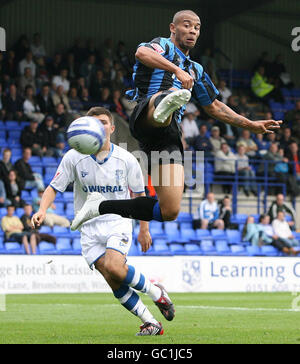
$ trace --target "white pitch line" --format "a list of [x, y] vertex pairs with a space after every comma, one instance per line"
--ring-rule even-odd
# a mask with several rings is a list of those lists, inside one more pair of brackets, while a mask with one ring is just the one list
[[298, 309], [269, 308], [259, 308], [239, 307], [231, 307], [211, 306], [182, 306], [184, 305], [178, 306], [178, 305], [174, 307], [181, 308], [193, 309], [197, 309], [210, 310], [208, 309], [217, 310], [222, 310], [241, 311], [251, 311], [255, 312], [259, 311], [268, 312], [300, 312], [300, 308]]

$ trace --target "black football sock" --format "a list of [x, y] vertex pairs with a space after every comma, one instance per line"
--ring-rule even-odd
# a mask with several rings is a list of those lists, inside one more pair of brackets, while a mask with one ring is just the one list
[[101, 202], [99, 206], [99, 215], [108, 214], [117, 214], [123, 217], [145, 221], [157, 220], [155, 221], [163, 221], [160, 209], [159, 202], [155, 199], [148, 197], [137, 197], [137, 198], [125, 200], [109, 200]]

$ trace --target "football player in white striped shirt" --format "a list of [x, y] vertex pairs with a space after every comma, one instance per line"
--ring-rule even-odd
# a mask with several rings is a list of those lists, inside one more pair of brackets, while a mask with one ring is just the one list
[[[126, 256], [130, 248], [132, 237], [132, 221], [115, 214], [104, 214], [93, 218], [81, 224], [80, 228], [81, 236], [82, 253], [90, 267], [94, 266], [103, 276], [111, 288], [114, 295], [125, 308], [141, 319], [143, 323], [137, 335], [162, 335], [164, 331], [161, 323], [156, 320], [148, 309], [143, 303], [135, 290], [148, 294], [152, 299], [167, 320], [172, 320], [174, 316], [174, 307], [164, 288], [158, 284], [153, 284], [132, 266], [126, 264]], [[70, 183], [74, 181], [74, 205], [75, 215], [87, 201], [99, 200], [99, 194], [108, 200], [129, 200], [131, 192], [134, 198], [145, 196], [143, 176], [139, 163], [132, 154], [110, 142], [110, 136], [115, 128], [111, 113], [104, 108], [97, 107], [91, 109], [87, 115], [99, 119], [105, 127], [107, 139], [105, 145], [96, 155], [84, 155], [72, 149], [65, 154], [52, 181], [45, 191], [42, 198], [39, 211], [32, 218], [32, 227], [40, 226], [44, 220], [46, 211], [55, 199], [57, 191], [64, 192]], [[140, 221], [140, 230], [138, 238], [143, 252], [147, 251], [151, 244], [148, 222]]]

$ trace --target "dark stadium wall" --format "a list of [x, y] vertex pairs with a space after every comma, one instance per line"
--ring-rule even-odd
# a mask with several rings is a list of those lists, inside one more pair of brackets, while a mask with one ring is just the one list
[[[287, 70], [298, 87], [300, 87], [300, 77], [299, 70], [300, 52], [295, 52], [292, 48], [292, 42], [294, 38], [291, 31], [296, 27], [300, 27], [300, 0], [278, 0], [270, 4], [255, 8], [250, 11], [233, 17], [216, 25], [214, 36], [215, 47], [220, 49], [233, 60], [234, 68], [243, 69], [247, 69], [251, 68], [262, 52], [267, 51], [272, 62], [277, 54], [282, 54]], [[221, 57], [219, 60], [221, 67], [228, 68], [228, 63]]]

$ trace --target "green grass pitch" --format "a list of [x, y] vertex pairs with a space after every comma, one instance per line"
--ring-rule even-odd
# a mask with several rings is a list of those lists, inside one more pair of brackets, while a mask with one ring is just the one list
[[164, 336], [146, 337], [136, 337], [135, 333], [139, 330], [140, 320], [121, 307], [111, 294], [54, 294], [32, 295], [7, 295], [6, 300], [6, 311], [0, 311], [0, 343], [63, 343], [131, 344], [179, 344], [226, 343], [287, 343], [291, 344], [300, 343], [300, 333], [299, 329], [300, 311], [292, 311], [292, 303], [295, 298], [291, 293], [185, 293], [181, 294], [171, 294], [176, 310], [176, 318], [171, 322], [167, 322], [147, 296], [142, 296], [143, 300], [157, 319], [162, 321], [165, 331]]

